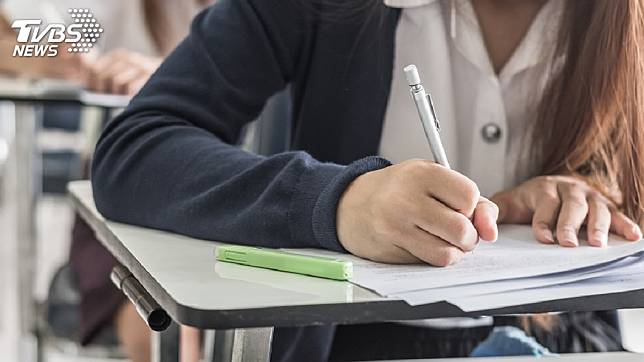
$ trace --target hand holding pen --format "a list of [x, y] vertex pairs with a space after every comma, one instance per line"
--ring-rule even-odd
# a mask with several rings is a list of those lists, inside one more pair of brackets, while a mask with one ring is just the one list
[[[447, 266], [459, 260], [465, 253], [474, 249], [480, 239], [492, 241], [496, 240], [498, 231], [496, 224], [498, 209], [495, 204], [482, 197], [475, 183], [463, 175], [450, 169], [435, 125], [437, 121], [431, 108], [431, 104], [422, 87], [417, 73], [409, 79], [415, 82], [411, 92], [417, 91], [419, 101], [417, 105], [423, 124], [430, 126], [425, 130], [435, 157], [443, 165], [426, 160], [410, 160], [359, 176], [349, 186], [341, 197], [337, 208], [336, 223], [338, 237], [343, 246], [350, 252], [358, 256], [376, 261], [394, 263], [412, 263], [421, 261], [436, 266]], [[439, 141], [433, 144], [432, 138]]]

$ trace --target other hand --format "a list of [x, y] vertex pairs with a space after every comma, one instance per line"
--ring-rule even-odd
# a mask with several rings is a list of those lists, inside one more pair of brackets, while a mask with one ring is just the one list
[[607, 245], [609, 230], [631, 241], [636, 241], [642, 238], [640, 227], [621, 212], [606, 197], [582, 180], [571, 176], [542, 176], [531, 179], [512, 189], [498, 193], [491, 198], [500, 208], [499, 223], [531, 223], [536, 239], [543, 243], [553, 244], [557, 241], [562, 246], [573, 247], [579, 245], [578, 235], [582, 224], [587, 224], [588, 243], [593, 246], [602, 247]]
[[147, 56], [123, 49], [113, 51], [102, 56], [91, 64], [88, 80], [88, 87], [92, 90], [105, 93], [133, 95], [139, 91], [152, 74], [159, 66], [161, 59]]
[[498, 208], [489, 200], [482, 198], [475, 183], [463, 175], [432, 162], [423, 160], [410, 160], [379, 170], [366, 173], [355, 179], [343, 194], [338, 205], [336, 219], [338, 236], [341, 243], [352, 254], [376, 261], [394, 263], [412, 263], [421, 261], [437, 266], [446, 266], [459, 260], [465, 252], [473, 250], [480, 239], [495, 241], [498, 233], [496, 223]]
[[[3, 61], [0, 58], [0, 72], [4, 72], [30, 78], [41, 78], [64, 79], [84, 86], [89, 70], [88, 58], [84, 54], [74, 53], [68, 53], [68, 45], [61, 45], [57, 55], [53, 57], [24, 57], [17, 61], [18, 58], [10, 58], [12, 61]], [[12, 40], [0, 39], [0, 49], [12, 52], [15, 41], [15, 33]]]

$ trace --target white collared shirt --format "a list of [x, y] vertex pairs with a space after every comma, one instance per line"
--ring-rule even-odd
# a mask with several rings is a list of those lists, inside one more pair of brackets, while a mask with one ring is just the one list
[[526, 177], [530, 169], [521, 150], [528, 145], [524, 138], [549, 74], [563, 0], [550, 0], [539, 12], [521, 43], [497, 76], [486, 49], [475, 12], [469, 0], [383, 0], [387, 6], [403, 8], [396, 32], [393, 77], [380, 146], [380, 154], [394, 163], [413, 158], [433, 159], [426, 140], [402, 70], [405, 65], [417, 64], [425, 88], [431, 93], [441, 126], [441, 136], [451, 167], [468, 176], [478, 184], [483, 195], [490, 196], [496, 192], [515, 185]]
[[[433, 159], [402, 69], [409, 64], [417, 64], [424, 87], [431, 93], [441, 126], [441, 136], [451, 167], [469, 177], [477, 183], [482, 195], [489, 196], [500, 190], [513, 186], [525, 178], [530, 170], [521, 151], [528, 144], [523, 140], [549, 74], [563, 0], [551, 0], [542, 8], [520, 44], [498, 75], [495, 72], [485, 46], [476, 15], [469, 0], [383, 0], [387, 6], [403, 8], [395, 37], [395, 55], [391, 91], [385, 116], [379, 154], [395, 163], [414, 158]], [[475, 318], [446, 318], [401, 322], [409, 325], [439, 328], [466, 328], [492, 324], [492, 317]]]

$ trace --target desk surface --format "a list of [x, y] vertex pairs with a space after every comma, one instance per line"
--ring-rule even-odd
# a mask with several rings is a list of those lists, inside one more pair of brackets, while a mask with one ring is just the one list
[[16, 102], [35, 103], [70, 103], [105, 108], [123, 108], [129, 103], [130, 97], [123, 95], [104, 94], [92, 92], [84, 90], [79, 86], [66, 81], [49, 79], [37, 80], [26, 78], [20, 78], [4, 76], [0, 76], [0, 100], [4, 100]]
[[391, 362], [524, 362], [535, 361], [578, 362], [644, 362], [644, 355], [635, 353], [623, 352], [608, 352], [598, 353], [588, 353], [562, 354], [556, 357], [546, 358], [548, 357], [539, 358], [531, 356], [488, 357], [474, 358], [468, 357], [464, 358], [426, 359], [390, 361]]
[[387, 299], [360, 287], [347, 283], [217, 262], [214, 255], [216, 242], [201, 240], [166, 232], [112, 222], [104, 219], [95, 208], [89, 181], [76, 181], [68, 185], [72, 201], [81, 215], [96, 232], [99, 239], [121, 263], [131, 271], [148, 291], [171, 316], [178, 323], [206, 329], [217, 329], [306, 325], [328, 323], [363, 323], [390, 320], [405, 320], [462, 316], [513, 314], [558, 311], [586, 311], [644, 307], [644, 290], [615, 294], [566, 299], [471, 313], [466, 313], [446, 302], [413, 307], [400, 300]]

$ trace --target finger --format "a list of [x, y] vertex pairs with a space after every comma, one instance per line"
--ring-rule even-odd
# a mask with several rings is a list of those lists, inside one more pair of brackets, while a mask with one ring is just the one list
[[115, 53], [109, 53], [105, 55], [104, 55], [92, 62], [91, 66], [93, 70], [97, 72], [101, 72], [105, 70], [106, 68], [107, 67], [115, 61], [119, 59], [117, 54]]
[[133, 96], [141, 90], [141, 88], [145, 85], [149, 78], [149, 74], [145, 74], [140, 76], [136, 79], [130, 82], [127, 87], [125, 94]]
[[137, 80], [140, 76], [140, 70], [136, 68], [130, 68], [114, 76], [112, 83], [112, 87], [111, 92], [115, 94], [126, 94], [131, 83]]
[[136, 64], [135, 64], [128, 59], [117, 59], [106, 67], [102, 72], [105, 76], [109, 78], [113, 78], [122, 73], [132, 68], [136, 69], [137, 68]]
[[592, 246], [603, 247], [607, 246], [608, 234], [611, 222], [611, 214], [608, 205], [604, 199], [596, 195], [591, 195], [588, 199], [588, 220], [587, 225], [588, 243]]
[[112, 52], [105, 55], [93, 62], [90, 66], [89, 85], [92, 90], [98, 91], [102, 91], [103, 85], [103, 75], [106, 68], [111, 64], [117, 60], [118, 53]]
[[423, 181], [423, 192], [433, 197], [449, 207], [463, 214], [468, 218], [472, 217], [475, 208], [479, 200], [480, 193], [476, 184], [464, 175], [432, 162], [421, 162], [426, 165], [423, 173], [420, 177]]
[[492, 242], [496, 241], [498, 236], [497, 219], [499, 215], [499, 209], [494, 203], [483, 197], [481, 197], [475, 209], [473, 217], [473, 224], [478, 233], [479, 237], [483, 240]]
[[106, 92], [108, 84], [106, 73], [105, 75], [104, 70], [100, 69], [92, 68], [90, 75], [89, 80], [90, 89], [97, 92]]
[[415, 204], [417, 209], [412, 211], [413, 215], [417, 215], [412, 221], [421, 229], [465, 251], [470, 251], [475, 247], [478, 241], [478, 234], [471, 221], [462, 214], [451, 209], [439, 201], [429, 197]]
[[639, 226], [624, 214], [621, 212], [614, 209], [611, 213], [611, 223], [610, 230], [615, 233], [625, 238], [630, 241], [638, 241], [642, 239], [642, 232]]
[[111, 64], [101, 73], [101, 77], [103, 80], [103, 91], [109, 93], [113, 92], [115, 88], [114, 82], [115, 78], [120, 74], [124, 73], [135, 67], [128, 60], [120, 59]]
[[98, 91], [99, 84], [98, 75], [97, 71], [95, 66], [91, 65], [93, 66], [90, 66], [89, 71], [87, 78], [87, 88], [93, 91]]
[[422, 261], [434, 266], [443, 267], [450, 265], [460, 260], [465, 253], [460, 249], [419, 228], [414, 228], [409, 236], [401, 246], [414, 256]]
[[101, 92], [108, 92], [111, 86], [111, 78], [116, 73], [125, 68], [130, 64], [127, 60], [126, 53], [119, 51], [114, 51], [96, 61], [92, 68], [93, 79], [91, 83], [96, 91]]
[[570, 184], [558, 184], [559, 192], [562, 203], [557, 223], [557, 238], [560, 245], [570, 247], [578, 246], [578, 232], [586, 217], [588, 212], [588, 206], [585, 193], [580, 188]]
[[371, 259], [374, 261], [393, 264], [417, 264], [423, 262], [423, 261], [413, 255], [409, 252], [403, 248], [396, 245], [392, 245], [392, 247], [387, 249], [387, 252], [381, 254], [384, 256], [381, 258], [376, 257]]
[[555, 244], [555, 239], [552, 230], [554, 230], [561, 206], [559, 196], [554, 186], [551, 190], [546, 190], [543, 194], [539, 195], [539, 201], [535, 202], [536, 208], [532, 220], [532, 227], [534, 236], [539, 242], [547, 244]]

